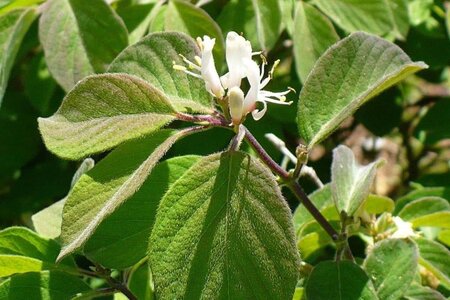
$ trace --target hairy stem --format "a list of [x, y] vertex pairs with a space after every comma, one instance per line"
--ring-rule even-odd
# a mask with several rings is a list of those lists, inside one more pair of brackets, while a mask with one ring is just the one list
[[299, 201], [302, 203], [309, 212], [329, 235], [335, 242], [340, 238], [338, 233], [325, 218], [315, 206], [303, 190], [299, 183], [292, 177], [290, 173], [285, 170], [280, 166], [269, 156], [265, 150], [259, 143], [246, 127], [242, 126], [242, 128], [245, 132], [245, 138], [252, 148], [256, 151], [263, 162], [276, 174], [282, 179], [291, 190]]

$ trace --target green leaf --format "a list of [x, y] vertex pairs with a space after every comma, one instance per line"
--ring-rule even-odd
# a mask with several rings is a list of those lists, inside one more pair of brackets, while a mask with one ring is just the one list
[[168, 7], [165, 13], [165, 18], [164, 29], [168, 31], [175, 31], [182, 32], [194, 38], [206, 35], [216, 39], [215, 45], [213, 52], [217, 68], [219, 70], [224, 57], [225, 48], [222, 31], [215, 21], [202, 9], [193, 5], [188, 2], [180, 0], [173, 0], [168, 2]]
[[450, 230], [441, 230], [438, 235], [438, 239], [448, 247], [450, 247]]
[[212, 113], [212, 108], [211, 96], [206, 90], [204, 81], [184, 73], [184, 72], [173, 69], [173, 63], [184, 65], [182, 58], [178, 55], [181, 54], [193, 61], [195, 55], [200, 55], [199, 50], [193, 39], [181, 33], [168, 32], [150, 34], [139, 42], [125, 49], [112, 63], [108, 71], [115, 73], [121, 72], [137, 76], [149, 82], [156, 88], [163, 92], [170, 100], [173, 105], [180, 111], [191, 111], [207, 113]]
[[139, 265], [135, 269], [134, 267], [129, 277], [128, 286], [130, 290], [138, 299], [143, 300], [152, 300], [155, 298], [151, 284], [152, 284], [152, 280], [149, 267], [146, 261]]
[[424, 22], [431, 17], [432, 9], [434, 4], [434, 0], [410, 0], [408, 6], [409, 10], [409, 14], [410, 20], [412, 25], [415, 26], [419, 25]]
[[374, 284], [378, 296], [380, 300], [397, 299], [405, 294], [412, 282], [417, 271], [418, 265], [418, 253], [416, 245], [410, 240], [394, 239], [386, 239], [376, 244], [365, 260], [364, 263], [364, 268]]
[[25, 299], [34, 300], [64, 300], [71, 299], [79, 293], [85, 292], [90, 290], [90, 287], [80, 279], [72, 275], [56, 271], [45, 271], [38, 273], [31, 273], [21, 274], [8, 279], [0, 283], [0, 300], [21, 300]]
[[297, 247], [299, 251], [302, 258], [305, 259], [316, 251], [332, 243], [333, 242], [329, 235], [323, 230], [317, 230], [317, 231], [309, 233], [300, 237], [297, 243]]
[[313, 4], [317, 6], [339, 26], [348, 32], [363, 31], [374, 34], [381, 35], [388, 33], [393, 29], [393, 25], [391, 22], [391, 14], [385, 1], [386, 0], [368, 0], [364, 1], [356, 0], [313, 0]]
[[372, 185], [375, 178], [378, 163], [375, 162], [365, 166], [360, 166], [357, 162], [352, 150], [342, 144], [333, 150], [333, 160], [331, 168], [331, 188], [332, 196], [338, 212], [340, 213], [345, 212], [347, 216], [354, 216], [354, 215], [364, 202], [369, 194]]
[[55, 262], [57, 256], [60, 249], [59, 245], [54, 241], [44, 239], [28, 229], [23, 227], [11, 227], [0, 232], [0, 277], [9, 276], [16, 273], [37, 272], [35, 271], [54, 269], [61, 269], [68, 268], [67, 264], [71, 261], [69, 260], [61, 265], [56, 265]]
[[450, 289], [450, 270], [448, 266], [450, 266], [450, 251], [444, 246], [436, 242], [423, 238], [416, 238], [415, 241], [419, 248], [420, 259], [419, 263], [427, 269], [439, 279], [442, 285], [449, 289]]
[[298, 110], [298, 126], [300, 134], [307, 142], [309, 148], [322, 141], [335, 130], [345, 119], [353, 114], [360, 106], [379, 93], [411, 74], [427, 67], [423, 62], [413, 63], [406, 54], [397, 46], [378, 37], [359, 32], [353, 34], [337, 43], [325, 52], [319, 59], [308, 77], [300, 94]]
[[305, 289], [306, 295], [306, 299], [311, 300], [320, 300], [324, 299], [331, 300], [372, 300], [377, 299], [371, 283], [368, 276], [359, 266], [352, 262], [348, 261], [333, 262], [331, 261], [324, 261], [315, 266], [307, 281]]
[[[333, 204], [333, 201], [331, 193], [331, 189], [329, 183], [322, 188], [315, 191], [308, 196], [317, 208], [321, 211], [326, 208]], [[305, 205], [299, 205], [294, 212], [293, 216], [293, 220], [296, 233], [304, 225], [310, 221], [314, 220], [314, 218], [304, 206]]]
[[417, 199], [407, 204], [403, 208], [398, 214], [401, 218], [407, 221], [411, 222], [420, 217], [421, 217], [438, 212], [446, 211], [450, 211], [450, 203], [446, 200], [439, 197], [431, 197], [425, 197]]
[[158, 298], [167, 299], [181, 298], [192, 299], [202, 298], [213, 299], [223, 298], [236, 299], [288, 299], [292, 297], [298, 276], [299, 262], [289, 208], [283, 198], [274, 177], [267, 168], [248, 155], [241, 152], [225, 152], [205, 157], [197, 163], [175, 183], [161, 201], [156, 220], [149, 242], [149, 258]]
[[147, 32], [151, 22], [154, 17], [155, 13], [154, 9], [156, 9], [159, 7], [154, 3], [141, 3], [133, 4], [129, 3], [129, 5], [121, 5], [117, 8], [116, 13], [121, 17], [125, 24], [128, 30], [129, 34], [129, 41], [130, 45], [131, 45], [139, 41]]
[[66, 199], [65, 198], [61, 200], [42, 210], [32, 216], [32, 220], [34, 229], [40, 236], [47, 238], [55, 238], [59, 237], [61, 233], [62, 215], [63, 207]]
[[101, 223], [87, 242], [84, 247], [83, 252], [89, 259], [109, 268], [122, 269], [133, 265], [146, 256], [148, 247], [147, 241], [155, 220], [157, 208], [163, 195], [178, 178], [200, 158], [194, 156], [185, 156], [172, 158], [158, 164], [136, 193]]
[[444, 98], [439, 101], [433, 106], [432, 106], [421, 120], [415, 129], [416, 134], [424, 137], [426, 144], [431, 145], [435, 144], [444, 139], [448, 138], [450, 135], [450, 129], [446, 126], [441, 125], [446, 123], [449, 119], [445, 117], [450, 115], [450, 100]]
[[332, 45], [340, 39], [329, 19], [314, 7], [302, 1], [299, 2], [295, 18], [293, 37], [294, 49], [294, 54], [296, 66], [296, 70], [302, 82], [305, 82], [308, 75], [319, 57]]
[[181, 137], [187, 133], [189, 129], [182, 131], [162, 130], [146, 138], [133, 140], [118, 147], [96, 165], [93, 169], [82, 176], [78, 181], [69, 194], [63, 210], [63, 218], [61, 235], [62, 247], [58, 260], [80, 248], [91, 236], [104, 219], [110, 215], [140, 188], [156, 164], [171, 146]]
[[388, 197], [371, 194], [370, 193], [364, 202], [364, 210], [371, 214], [380, 214], [386, 212], [391, 212], [393, 211], [395, 206], [395, 202], [390, 198]]
[[21, 9], [10, 11], [9, 13], [0, 16], [0, 106], [7, 86], [10, 73], [23, 38], [37, 15], [36, 11], [33, 7], [28, 9]]
[[14, 10], [21, 8], [27, 8], [36, 4], [38, 4], [43, 2], [46, 0], [2, 0], [4, 1], [0, 1], [0, 15], [2, 15]]
[[45, 3], [39, 26], [39, 37], [45, 52], [45, 56], [50, 72], [59, 84], [68, 92], [78, 81], [91, 74], [105, 72], [108, 65], [128, 44], [128, 35], [125, 26], [121, 20], [104, 0], [91, 0], [88, 5], [82, 0], [50, 0]]
[[428, 187], [426, 188], [422, 188], [415, 190], [396, 200], [396, 206], [394, 211], [394, 215], [396, 215], [409, 203], [413, 201], [424, 197], [428, 197], [432, 196], [439, 197], [446, 199], [450, 199], [450, 187]]
[[88, 77], [79, 83], [65, 98], [57, 112], [49, 118], [39, 118], [39, 127], [45, 143], [48, 149], [61, 157], [69, 159], [79, 159], [89, 155], [110, 149], [125, 141], [151, 133], [175, 119], [175, 111], [166, 97], [159, 91], [144, 81], [136, 77], [125, 74], [103, 74]]
[[413, 282], [404, 295], [402, 299], [409, 300], [445, 300], [446, 298], [441, 294], [437, 291], [429, 287], [418, 284]]
[[224, 8], [219, 18], [219, 22], [220, 26], [224, 32], [232, 31], [243, 32], [245, 37], [251, 41], [253, 47], [259, 48], [263, 50], [269, 50], [274, 46], [278, 39], [282, 28], [282, 20], [281, 1], [273, 0], [231, 0]]
[[392, 25], [392, 30], [395, 35], [395, 38], [402, 39], [400, 40], [405, 40], [407, 36], [409, 29], [409, 21], [408, 0], [384, 0], [385, 5]]

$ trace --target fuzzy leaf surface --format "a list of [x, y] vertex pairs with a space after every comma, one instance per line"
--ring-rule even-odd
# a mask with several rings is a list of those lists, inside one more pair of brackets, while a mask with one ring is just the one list
[[45, 3], [39, 26], [39, 37], [44, 49], [46, 61], [50, 71], [58, 83], [68, 92], [78, 81], [91, 74], [105, 72], [108, 66], [112, 61], [128, 44], [128, 33], [123, 22], [104, 0], [91, 0], [88, 5], [82, 0], [50, 0]]
[[171, 188], [161, 201], [149, 243], [149, 258], [155, 284], [156, 294], [159, 299], [185, 298], [190, 299], [204, 298], [209, 299], [287, 299], [292, 298], [297, 280], [299, 264], [290, 212], [270, 171], [255, 159], [241, 152], [225, 152], [204, 157], [183, 175]]
[[364, 103], [389, 87], [397, 83], [409, 75], [427, 67], [427, 65], [421, 62], [415, 63], [397, 46], [378, 37], [358, 32], [340, 41], [327, 50], [319, 59], [308, 77], [300, 94], [297, 116], [298, 129], [300, 134], [306, 141], [310, 148], [330, 135], [346, 118], [350, 116]]
[[181, 71], [173, 69], [173, 61], [180, 66], [185, 64], [179, 54], [183, 55], [189, 60], [194, 61], [194, 56], [200, 55], [198, 47], [193, 39], [185, 34], [174, 32], [162, 32], [150, 34], [137, 43], [126, 48], [113, 62], [110, 66], [108, 72], [117, 73], [125, 73], [137, 76], [148, 82], [168, 97], [175, 108], [180, 111], [193, 111], [197, 112], [210, 113], [212, 109], [211, 95], [206, 90], [204, 81], [195, 77], [188, 75]]
[[450, 251], [444, 246], [434, 241], [423, 238], [416, 238], [415, 241], [418, 245], [420, 258], [419, 262], [422, 265], [440, 280], [441, 284], [447, 288], [445, 289], [450, 289], [450, 271], [448, 267], [450, 264]]
[[364, 268], [373, 282], [378, 296], [380, 300], [397, 299], [401, 297], [406, 292], [413, 281], [418, 267], [418, 253], [416, 245], [412, 241], [405, 239], [386, 239], [376, 244], [364, 262]]
[[161, 92], [137, 77], [125, 74], [103, 74], [88, 77], [82, 81], [66, 96], [57, 112], [49, 118], [39, 118], [39, 127], [45, 143], [48, 149], [61, 157], [75, 160], [96, 153], [110, 149], [125, 141], [151, 133], [175, 119], [175, 111], [169, 101]]
[[62, 248], [58, 260], [80, 248], [91, 236], [103, 220], [111, 214], [140, 188], [156, 164], [182, 133], [169, 130], [163, 130], [145, 138], [133, 140], [126, 143], [117, 148], [95, 166], [92, 170], [81, 176], [81, 177], [68, 195], [63, 211], [63, 217], [61, 234]]

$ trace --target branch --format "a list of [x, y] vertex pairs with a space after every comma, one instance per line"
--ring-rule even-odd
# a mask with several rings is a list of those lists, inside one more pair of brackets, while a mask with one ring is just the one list
[[296, 180], [285, 170], [274, 161], [245, 126], [242, 126], [242, 129], [245, 133], [245, 139], [250, 145], [258, 154], [261, 159], [270, 169], [282, 179], [291, 190], [299, 201], [301, 202], [310, 213], [334, 241], [338, 241], [340, 237], [338, 233], [325, 218], [315, 206], [305, 193], [302, 188]]

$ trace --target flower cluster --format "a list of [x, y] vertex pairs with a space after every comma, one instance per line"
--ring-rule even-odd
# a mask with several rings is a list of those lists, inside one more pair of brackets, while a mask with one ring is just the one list
[[[267, 102], [286, 105], [292, 104], [286, 101], [285, 95], [291, 91], [289, 90], [281, 92], [271, 92], [264, 89], [272, 78], [274, 69], [279, 62], [277, 60], [265, 79], [264, 76], [264, 66], [267, 64], [263, 56], [263, 61], [260, 66], [251, 58], [260, 52], [252, 52], [252, 48], [250, 42], [235, 32], [229, 32], [226, 39], [226, 60], [228, 68], [228, 72], [222, 76], [219, 76], [215, 66], [214, 59], [212, 51], [216, 40], [204, 35], [203, 39], [197, 37], [197, 42], [201, 51], [201, 56], [195, 56], [195, 62], [190, 61], [182, 55], [182, 57], [187, 66], [174, 65], [175, 69], [183, 71], [188, 74], [204, 80], [207, 91], [215, 97], [219, 99], [227, 99], [231, 118], [234, 125], [241, 124], [244, 117], [250, 112], [255, 120], [262, 118], [267, 110]], [[241, 90], [241, 83], [244, 78], [247, 78], [250, 87], [246, 94]], [[259, 101], [264, 107], [259, 110], [256, 105]]]

